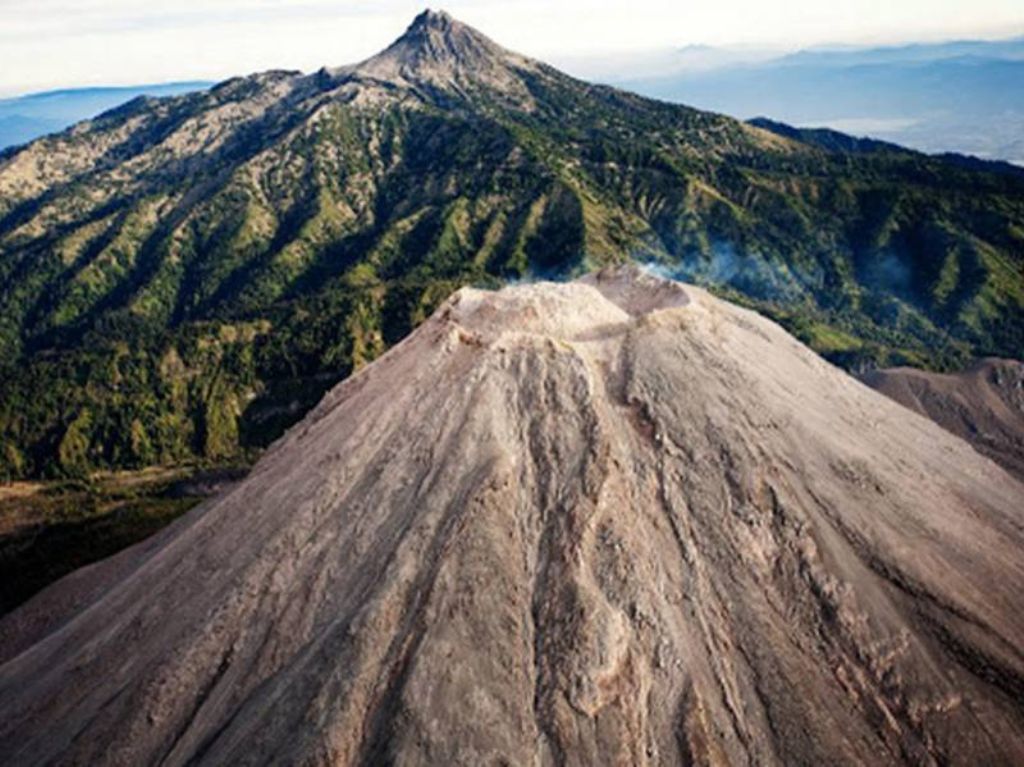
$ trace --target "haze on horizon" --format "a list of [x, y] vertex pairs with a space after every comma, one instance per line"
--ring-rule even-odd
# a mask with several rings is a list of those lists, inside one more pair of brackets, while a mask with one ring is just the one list
[[[221, 78], [274, 68], [311, 69], [354, 62], [378, 51], [398, 36], [424, 5], [423, 0], [367, 2], [358, 0], [151, 0], [144, 5], [127, 0], [0, 0], [0, 96], [57, 88]], [[680, 47], [693, 44], [764, 46], [789, 49], [828, 44], [884, 44], [970, 38], [1002, 38], [1024, 33], [1024, 8], [1018, 0], [977, 0], [966, 8], [961, 0], [905, 0], [896, 6], [887, 0], [852, 0], [841, 5], [811, 0], [717, 0], [713, 3], [679, 3], [675, 0], [636, 0], [630, 3], [574, 0], [553, 4], [530, 0], [452, 0], [435, 6], [476, 27], [509, 48], [559, 64], [571, 62], [574, 72], [587, 76], [589, 58], [596, 63], [601, 55]]]

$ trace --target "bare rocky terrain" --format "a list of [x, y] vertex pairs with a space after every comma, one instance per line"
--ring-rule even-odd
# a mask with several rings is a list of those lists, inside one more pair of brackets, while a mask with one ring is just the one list
[[248, 478], [131, 550], [67, 577], [0, 622], [0, 761], [10, 765], [353, 764], [836, 764], [1009, 765], [1024, 762], [1024, 485], [955, 436], [833, 368], [768, 320], [687, 286], [619, 268], [565, 284], [524, 284], [495, 292], [461, 289], [407, 339], [339, 386], [265, 455]]
[[935, 421], [951, 432], [965, 439], [981, 452], [1002, 465], [1024, 482], [1024, 362], [994, 358], [981, 360], [965, 371], [954, 374], [942, 374], [910, 368], [899, 368], [871, 371], [863, 377], [865, 383], [907, 407]]

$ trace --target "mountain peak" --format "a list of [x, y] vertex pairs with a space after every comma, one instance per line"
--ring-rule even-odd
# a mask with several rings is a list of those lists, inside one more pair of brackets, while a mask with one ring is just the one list
[[477, 30], [455, 19], [445, 12], [428, 9], [417, 16], [401, 37], [385, 50], [354, 68], [353, 73], [360, 76], [402, 85], [425, 85], [446, 90], [462, 92], [483, 86], [512, 97], [522, 105], [528, 105], [529, 95], [515, 70], [536, 68], [535, 62], [505, 49]]
[[403, 35], [381, 55], [397, 54], [406, 65], [445, 64], [451, 67], [467, 67], [500, 59], [510, 54], [477, 30], [456, 20], [444, 11], [436, 11], [427, 9], [416, 17]]
[[438, 29], [442, 30], [449, 29], [454, 25], [462, 26], [459, 22], [455, 21], [446, 11], [437, 11], [430, 9], [426, 9], [417, 16], [416, 16], [409, 28], [409, 32], [419, 29]]

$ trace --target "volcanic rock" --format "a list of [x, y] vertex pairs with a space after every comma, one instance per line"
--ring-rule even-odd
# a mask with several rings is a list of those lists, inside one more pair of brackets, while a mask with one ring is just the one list
[[862, 376], [865, 383], [907, 407], [933, 420], [951, 432], [967, 440], [978, 450], [1002, 465], [1019, 479], [1024, 481], [1024, 363], [1014, 360], [990, 358], [978, 361], [968, 369], [958, 373], [943, 374], [909, 368], [897, 368], [871, 371]]
[[59, 582], [0, 623], [0, 755], [13, 765], [349, 764], [1020, 764], [1024, 759], [1024, 485], [969, 445], [827, 364], [770, 321], [692, 288], [623, 268], [569, 283], [520, 285], [495, 292], [461, 289], [405, 341], [332, 391], [310, 415], [276, 444], [241, 485], [199, 507], [148, 542]]

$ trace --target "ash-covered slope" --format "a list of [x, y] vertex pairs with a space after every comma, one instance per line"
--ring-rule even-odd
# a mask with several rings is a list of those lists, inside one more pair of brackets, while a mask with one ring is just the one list
[[572, 283], [523, 285], [493, 293], [463, 289], [398, 347], [341, 385], [267, 454], [244, 484], [186, 516], [145, 545], [60, 582], [1, 623], [0, 752], [7, 764], [600, 764], [1019, 764], [1024, 756], [1024, 486], [953, 436], [828, 365], [769, 321], [695, 289], [622, 269]]
[[1024, 363], [1014, 360], [986, 359], [979, 361], [966, 371], [953, 374], [942, 374], [908, 368], [899, 368], [871, 371], [862, 376], [865, 383], [900, 403], [932, 419], [951, 432], [965, 439], [981, 452], [1001, 464], [1024, 482]]

